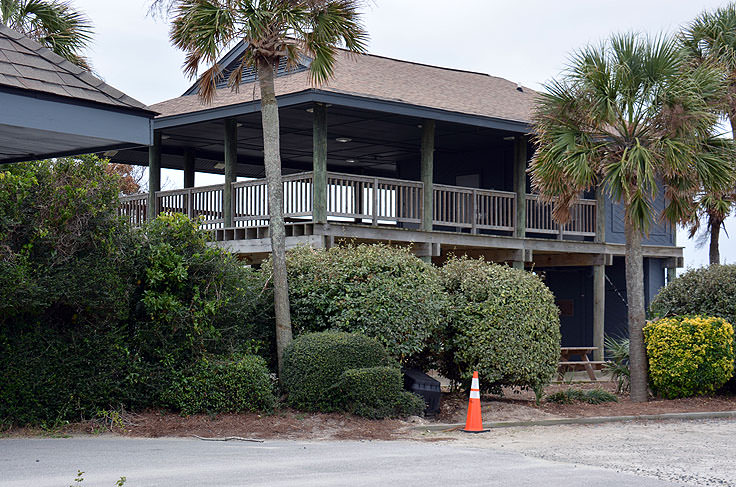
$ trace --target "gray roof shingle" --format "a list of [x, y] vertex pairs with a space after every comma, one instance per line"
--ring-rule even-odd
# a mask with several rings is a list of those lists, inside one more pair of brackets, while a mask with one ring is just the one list
[[101, 80], [34, 41], [11, 29], [0, 24], [0, 86], [7, 86], [15, 88], [23, 88], [39, 92], [124, 108], [147, 109], [145, 105], [108, 85]]
[[[337, 56], [334, 75], [327, 84], [317, 87], [319, 90], [391, 101], [473, 115], [529, 123], [537, 92], [529, 88], [521, 88], [515, 82], [485, 74], [438, 67], [372, 55], [353, 55], [341, 50]], [[177, 115], [247, 102], [261, 99], [257, 83], [242, 84], [237, 93], [228, 88], [218, 89], [211, 105], [203, 105], [196, 95], [186, 95], [150, 106], [152, 110], [160, 113], [159, 117]], [[276, 77], [275, 82], [276, 94], [281, 95], [303, 91], [315, 87], [309, 83], [307, 70]]]

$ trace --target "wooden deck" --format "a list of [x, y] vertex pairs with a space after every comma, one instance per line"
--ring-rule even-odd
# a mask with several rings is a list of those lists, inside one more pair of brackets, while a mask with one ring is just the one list
[[[327, 173], [327, 222], [343, 223], [348, 222], [399, 228], [419, 228], [423, 214], [423, 182], [334, 173]], [[515, 218], [518, 201], [516, 193], [512, 192], [433, 184], [433, 225], [436, 230], [457, 233], [512, 235], [516, 229]], [[596, 235], [596, 200], [580, 200], [572, 210], [570, 223], [560, 226], [552, 220], [552, 205], [543, 202], [535, 195], [526, 195], [526, 234], [554, 235], [559, 239], [583, 240]], [[156, 212], [181, 212], [193, 218], [201, 218], [204, 228], [213, 229], [224, 229], [223, 199], [224, 185], [217, 185], [156, 192]], [[265, 179], [232, 183], [233, 228], [258, 228], [268, 225], [267, 188]], [[284, 205], [285, 217], [293, 222], [313, 222], [313, 172], [284, 176]], [[121, 197], [120, 214], [126, 216], [133, 225], [141, 225], [148, 216], [147, 193]], [[253, 235], [246, 232], [237, 235]]]

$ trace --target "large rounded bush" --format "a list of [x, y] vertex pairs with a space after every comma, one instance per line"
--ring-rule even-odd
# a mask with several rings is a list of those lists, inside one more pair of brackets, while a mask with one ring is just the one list
[[359, 334], [331, 331], [315, 333], [309, 333], [299, 336], [284, 352], [283, 361], [282, 384], [288, 395], [288, 403], [295, 408], [310, 411], [334, 411], [341, 408], [328, 391], [336, 384], [342, 373], [349, 369], [364, 368], [388, 364], [389, 358], [384, 348], [375, 340]]
[[728, 381], [733, 374], [734, 350], [733, 346], [734, 334], [733, 326], [722, 318], [699, 316], [679, 316], [661, 319], [650, 323], [644, 328], [644, 333], [649, 363], [650, 379], [655, 392], [667, 398], [687, 397], [712, 393]]
[[481, 386], [488, 390], [497, 390], [503, 385], [531, 388], [539, 394], [544, 385], [548, 384], [556, 370], [559, 358], [561, 340], [559, 314], [552, 293], [538, 276], [528, 272], [478, 260], [463, 258], [449, 260], [441, 270], [442, 283], [451, 300], [450, 319], [446, 332], [443, 371], [448, 377], [458, 380], [469, 380], [474, 369], [480, 373]]
[[291, 251], [288, 256], [288, 265], [292, 318], [295, 334], [333, 329], [360, 333], [373, 337], [383, 344], [391, 355], [403, 363], [409, 362], [427, 350], [436, 336], [447, 301], [440, 285], [436, 268], [418, 259], [406, 249], [394, 248], [383, 245], [348, 245], [319, 250], [303, 247]]
[[657, 318], [666, 316], [696, 314], [721, 317], [730, 323], [736, 323], [736, 265], [714, 265], [712, 266], [689, 270], [663, 288], [652, 301], [650, 308], [651, 315]]
[[203, 358], [181, 373], [177, 374], [169, 389], [164, 394], [164, 398], [168, 405], [184, 414], [257, 411], [272, 411], [276, 401], [273, 389], [273, 383], [264, 359], [253, 355], [231, 355], [233, 356]]

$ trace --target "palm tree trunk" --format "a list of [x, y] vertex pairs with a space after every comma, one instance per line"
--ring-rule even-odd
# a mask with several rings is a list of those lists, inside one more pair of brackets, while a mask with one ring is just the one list
[[280, 147], [280, 135], [278, 105], [275, 95], [273, 63], [260, 61], [258, 65], [258, 73], [261, 96], [261, 106], [264, 148], [264, 163], [267, 182], [269, 211], [270, 216], [269, 225], [269, 231], [272, 249], [274, 299], [278, 371], [281, 377], [283, 352], [292, 340], [285, 248], [285, 233], [283, 209], [283, 190], [281, 170]]
[[628, 327], [630, 343], [630, 397], [633, 402], [646, 402], [648, 397], [647, 359], [643, 335], [643, 328], [646, 320], [644, 298], [643, 275], [642, 238], [641, 232], [637, 230], [627, 217], [625, 224], [626, 247], [625, 252], [626, 282], [628, 309]]
[[721, 220], [712, 216], [709, 219], [710, 230], [709, 228], [710, 235], [709, 260], [710, 265], [716, 265], [720, 264], [720, 259], [719, 242], [722, 220]]

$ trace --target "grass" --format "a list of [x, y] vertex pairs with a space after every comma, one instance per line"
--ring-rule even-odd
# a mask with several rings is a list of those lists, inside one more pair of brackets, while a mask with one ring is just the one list
[[599, 404], [607, 402], [618, 402], [618, 397], [614, 394], [599, 388], [595, 389], [585, 390], [574, 388], [570, 388], [563, 391], [559, 391], [549, 395], [545, 398], [548, 402], [552, 402], [560, 404], [572, 404], [576, 402], [582, 402], [590, 404]]

